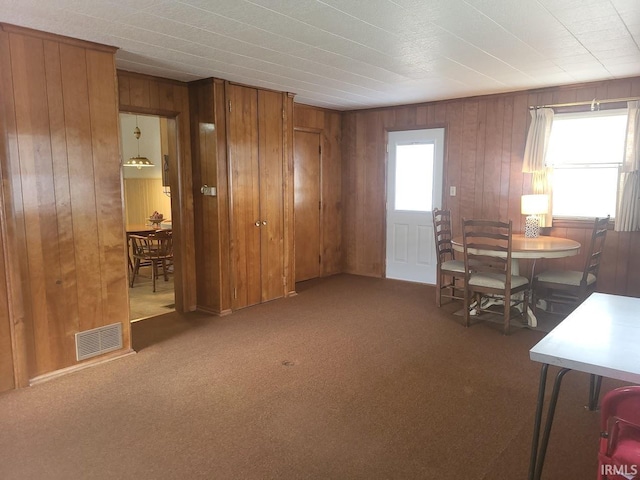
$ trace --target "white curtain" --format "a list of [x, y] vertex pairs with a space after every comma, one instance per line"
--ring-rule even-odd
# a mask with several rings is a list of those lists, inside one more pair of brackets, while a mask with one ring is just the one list
[[[549, 196], [549, 205], [552, 205], [552, 195], [551, 182], [552, 168], [545, 165], [545, 159], [554, 116], [554, 111], [550, 108], [539, 108], [530, 110], [531, 118], [531, 123], [529, 127], [525, 149], [523, 162], [522, 173], [532, 173], [532, 193], [537, 194], [545, 194]], [[550, 213], [541, 217], [541, 227], [550, 227], [552, 223], [552, 215]]]
[[640, 230], [640, 107], [640, 101], [629, 101], [628, 106], [628, 116], [623, 165], [621, 170], [619, 196], [615, 221], [615, 231], [635, 231]]

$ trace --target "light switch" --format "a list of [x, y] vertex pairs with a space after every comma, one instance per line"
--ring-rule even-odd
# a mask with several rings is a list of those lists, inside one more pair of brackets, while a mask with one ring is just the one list
[[450, 196], [456, 196], [456, 186], [450, 186]]

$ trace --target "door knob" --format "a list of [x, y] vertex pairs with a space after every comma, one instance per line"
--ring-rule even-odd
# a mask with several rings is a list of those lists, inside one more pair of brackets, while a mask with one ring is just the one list
[[260, 222], [259, 220], [255, 222], [255, 226], [258, 227], [260, 226]]
[[262, 221], [262, 225], [265, 226], [267, 225], [267, 221]]

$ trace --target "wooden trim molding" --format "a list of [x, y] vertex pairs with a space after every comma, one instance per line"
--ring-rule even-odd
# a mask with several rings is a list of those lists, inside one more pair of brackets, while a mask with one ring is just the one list
[[170, 79], [162, 77], [158, 77], [147, 74], [144, 74], [121, 69], [117, 69], [117, 74], [120, 76], [124, 76], [132, 78], [136, 78], [156, 83], [170, 84], [182, 87], [186, 87], [188, 84], [184, 82], [177, 80]]
[[283, 93], [283, 108], [284, 112], [283, 129], [283, 175], [284, 183], [283, 187], [284, 193], [284, 264], [285, 288], [284, 297], [295, 295], [295, 258], [294, 235], [294, 200], [293, 167], [294, 161], [293, 142], [294, 98], [292, 94], [287, 93]]
[[132, 349], [127, 349], [103, 355], [94, 359], [51, 372], [40, 375], [31, 379], [29, 385], [31, 386], [48, 381], [67, 374], [73, 372], [96, 366], [131, 355], [135, 355], [137, 353]]
[[82, 48], [86, 48], [115, 54], [118, 49], [118, 47], [111, 46], [83, 40], [52, 33], [46, 32], [6, 23], [0, 23], [0, 30], [4, 31], [8, 33], [12, 33], [29, 36], [52, 41], [64, 43]]

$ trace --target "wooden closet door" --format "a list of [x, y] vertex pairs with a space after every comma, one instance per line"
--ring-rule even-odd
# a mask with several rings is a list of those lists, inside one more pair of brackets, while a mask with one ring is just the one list
[[260, 185], [261, 249], [262, 284], [262, 301], [267, 301], [284, 296], [284, 226], [283, 193], [284, 189], [283, 168], [283, 102], [281, 93], [258, 90], [258, 113]]
[[316, 132], [296, 131], [294, 139], [294, 199], [295, 221], [295, 281], [302, 281], [319, 277], [320, 273], [321, 238], [320, 221], [320, 134]]
[[231, 223], [233, 291], [233, 308], [240, 308], [262, 302], [262, 294], [260, 238], [262, 227], [260, 211], [259, 157], [258, 152], [259, 143], [258, 128], [258, 94], [256, 89], [248, 88], [235, 85], [228, 85], [228, 106], [230, 106], [228, 131], [229, 141], [229, 163], [231, 179]]

